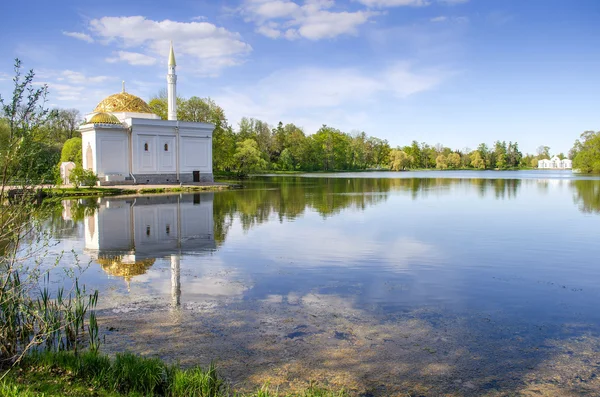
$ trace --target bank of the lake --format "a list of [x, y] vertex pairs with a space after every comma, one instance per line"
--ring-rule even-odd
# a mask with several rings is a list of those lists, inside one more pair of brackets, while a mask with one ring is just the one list
[[[134, 185], [106, 186], [84, 187], [77, 188], [66, 186], [54, 186], [40, 187], [39, 192], [39, 196], [43, 198], [67, 199], [74, 198], [109, 197], [154, 194], [213, 192], [234, 189], [238, 189], [242, 187], [241, 183], [229, 182], [218, 182], [218, 183], [198, 185]], [[18, 187], [8, 188], [16, 194], [19, 194], [20, 188]]]
[[168, 365], [156, 358], [146, 358], [128, 353], [121, 353], [113, 357], [90, 351], [75, 353], [70, 351], [33, 353], [25, 357], [21, 363], [10, 369], [0, 369], [0, 397], [68, 396], [73, 397], [81, 397], [94, 396], [98, 397], [143, 396], [187, 397], [191, 396], [208, 397], [348, 397], [345, 391], [332, 391], [311, 383], [303, 391], [293, 394], [282, 394], [265, 384], [252, 393], [240, 393], [232, 388], [220, 375], [216, 366], [212, 363], [206, 368], [196, 367], [182, 369], [175, 365]]

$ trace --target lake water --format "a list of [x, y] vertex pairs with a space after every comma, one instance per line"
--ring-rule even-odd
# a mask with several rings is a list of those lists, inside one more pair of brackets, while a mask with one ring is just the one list
[[74, 253], [90, 267], [81, 275], [87, 287], [100, 289], [100, 312], [105, 352], [129, 350], [186, 364], [206, 364], [215, 358], [223, 375], [241, 390], [266, 382], [285, 391], [300, 388], [312, 380], [329, 387], [344, 388], [359, 396], [600, 395], [600, 178], [576, 176], [570, 172], [431, 172], [324, 174], [256, 177], [246, 182], [244, 190], [210, 193], [65, 202], [62, 215], [47, 220], [56, 241], [51, 253], [65, 252], [60, 263], [72, 267]]

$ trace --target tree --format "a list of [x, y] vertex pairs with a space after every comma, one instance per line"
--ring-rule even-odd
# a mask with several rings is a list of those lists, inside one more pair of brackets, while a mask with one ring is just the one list
[[461, 155], [458, 153], [451, 153], [447, 158], [447, 162], [448, 166], [452, 168], [457, 169], [461, 167]]
[[539, 146], [536, 151], [537, 152], [538, 160], [545, 159], [550, 159], [550, 147], [541, 145], [543, 146]]
[[442, 170], [447, 169], [448, 167], [447, 158], [443, 155], [438, 155], [436, 159], [436, 168]]
[[279, 168], [282, 170], [286, 170], [286, 171], [295, 169], [294, 165], [294, 161], [289, 149], [285, 148], [281, 153], [278, 160], [279, 164]]
[[78, 128], [82, 121], [82, 119], [79, 110], [75, 109], [54, 109], [51, 113], [49, 127], [53, 136], [52, 138], [55, 142], [60, 144], [72, 138], [81, 136], [80, 135]]
[[479, 151], [477, 150], [472, 152], [470, 156], [471, 160], [471, 165], [473, 168], [480, 169], [485, 169], [485, 163]]
[[82, 166], [82, 139], [78, 137], [72, 138], [66, 141], [62, 148], [60, 162], [73, 162], [77, 165]]
[[576, 153], [573, 160], [573, 168], [585, 173], [600, 173], [600, 132], [587, 131], [581, 134], [580, 139], [575, 141], [573, 152]]
[[69, 178], [75, 188], [82, 186], [89, 186], [87, 187], [95, 186], [99, 179], [97, 175], [93, 171], [89, 170], [84, 170], [81, 166], [77, 166], [72, 170]]
[[257, 143], [251, 139], [247, 139], [237, 143], [234, 158], [237, 165], [237, 171], [240, 176], [244, 176], [257, 171], [266, 169], [268, 164], [262, 157]]
[[393, 149], [390, 153], [390, 169], [393, 171], [399, 171], [404, 170], [410, 167], [414, 160], [412, 156], [409, 155], [405, 152], [401, 150], [397, 149]]
[[[56, 149], [51, 143], [51, 138], [47, 131], [50, 124], [50, 113], [45, 106], [47, 91], [46, 85], [36, 86], [33, 81], [35, 74], [31, 70], [23, 76], [18, 58], [15, 62], [15, 72], [13, 94], [6, 100], [0, 95], [0, 133], [2, 141], [0, 148], [0, 256], [0, 362], [4, 365], [18, 362], [32, 348], [43, 350], [77, 349], [85, 323], [85, 313], [97, 298], [95, 293], [86, 304], [85, 294], [78, 290], [74, 297], [66, 287], [62, 300], [49, 295], [48, 282], [44, 276], [50, 273], [53, 266], [44, 262], [49, 239], [37, 215], [47, 207], [36, 205], [43, 193], [39, 184], [44, 182], [48, 171], [53, 169], [60, 157], [60, 151], [52, 152]], [[41, 306], [40, 291], [48, 297]], [[28, 248], [23, 250], [21, 243], [28, 240]], [[98, 331], [87, 328], [91, 335]]]

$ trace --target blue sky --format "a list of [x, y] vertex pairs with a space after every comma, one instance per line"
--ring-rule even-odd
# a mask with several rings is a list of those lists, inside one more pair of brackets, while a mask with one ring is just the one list
[[50, 106], [78, 108], [84, 115], [106, 96], [119, 91], [125, 79], [127, 91], [146, 99], [166, 86], [166, 65], [169, 41], [173, 39], [178, 63], [178, 93], [183, 96], [209, 96], [224, 108], [234, 126], [243, 116], [260, 118], [272, 124], [293, 122], [313, 134], [323, 123], [346, 131], [361, 130], [389, 141], [392, 146], [408, 144], [413, 140], [442, 143], [457, 150], [496, 140], [518, 141], [523, 152], [534, 152], [539, 145], [551, 146], [553, 152], [567, 152], [583, 130], [600, 130], [600, 28], [600, 2], [594, 0], [277, 0], [112, 1], [35, 1], [1, 3], [3, 22], [0, 26], [0, 94], [10, 94], [13, 58], [18, 57], [37, 73], [37, 81], [50, 85]]

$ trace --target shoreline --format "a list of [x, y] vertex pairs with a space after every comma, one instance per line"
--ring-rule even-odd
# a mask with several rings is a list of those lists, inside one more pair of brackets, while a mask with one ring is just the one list
[[117, 187], [113, 186], [101, 187], [102, 186], [76, 188], [64, 186], [59, 187], [41, 188], [44, 199], [54, 199], [59, 198], [63, 199], [74, 198], [104, 197], [129, 196], [172, 193], [183, 193], [206, 192], [229, 190], [242, 188], [242, 184], [222, 183], [213, 183], [215, 184], [197, 185], [122, 185]]

